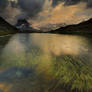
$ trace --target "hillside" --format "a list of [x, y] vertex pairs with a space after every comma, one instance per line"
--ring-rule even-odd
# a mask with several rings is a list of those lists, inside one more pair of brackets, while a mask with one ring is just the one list
[[32, 30], [18, 31], [21, 29], [18, 29], [8, 23], [2, 18], [0, 16], [0, 35], [11, 34], [19, 32], [24, 33], [24, 32], [27, 33], [69, 33], [67, 34], [71, 33], [70, 34], [76, 33], [80, 34], [79, 33], [83, 34], [86, 33], [92, 33], [91, 28], [92, 30], [92, 19], [91, 19], [87, 21], [85, 21], [79, 24], [66, 26], [67, 27], [62, 27], [55, 30], [52, 30], [48, 32], [44, 32], [40, 30], [34, 30], [30, 29]]
[[18, 32], [17, 31], [17, 29], [16, 28], [12, 26], [4, 20], [4, 19], [0, 17], [0, 35], [10, 34]]
[[88, 33], [92, 33], [92, 19], [90, 19], [90, 20], [82, 22], [82, 23], [74, 25], [70, 25], [65, 27], [62, 27], [58, 29], [50, 31], [50, 33], [83, 33], [81, 34]]
[[31, 26], [29, 22], [25, 19], [18, 19], [18, 20], [15, 26], [16, 26], [16, 27], [19, 31], [21, 33], [39, 33], [43, 32], [43, 31], [35, 29], [32, 27]]

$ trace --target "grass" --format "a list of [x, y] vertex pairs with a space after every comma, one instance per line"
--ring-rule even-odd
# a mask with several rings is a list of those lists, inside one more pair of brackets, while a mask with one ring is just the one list
[[[77, 90], [79, 92], [90, 92], [88, 91], [92, 90], [92, 61], [87, 61], [87, 59], [86, 58], [82, 59], [80, 57], [76, 57], [65, 55], [67, 56], [53, 57], [55, 58], [51, 57], [47, 57], [41, 54], [41, 52], [39, 52], [39, 55], [34, 57], [33, 54], [34, 53], [25, 54], [21, 54], [17, 56], [13, 55], [10, 56], [10, 55], [5, 58], [4, 57], [4, 62], [2, 62], [3, 67], [11, 67], [15, 66], [20, 67], [27, 67], [36, 68], [37, 70], [37, 72], [42, 73], [47, 73], [48, 76], [52, 76], [50, 80], [53, 80], [58, 82], [56, 83], [54, 88], [52, 89], [57, 90], [57, 89], [59, 86], [63, 86], [66, 90], [67, 89], [71, 90], [68, 92], [70, 92]], [[7, 63], [7, 59], [8, 57], [9, 59]]]
[[[92, 61], [89, 62], [89, 65], [87, 61], [83, 60], [78, 57], [66, 56], [63, 57], [58, 59], [57, 58], [54, 62], [53, 69], [53, 76], [55, 76], [55, 79], [58, 80], [57, 84], [55, 85], [55, 89], [56, 88], [61, 85], [65, 87], [66, 88], [70, 88], [71, 91], [76, 90], [79, 92], [90, 92], [88, 91], [92, 90], [92, 66], [91, 68], [92, 64]], [[57, 65], [57, 61], [59, 62]]]

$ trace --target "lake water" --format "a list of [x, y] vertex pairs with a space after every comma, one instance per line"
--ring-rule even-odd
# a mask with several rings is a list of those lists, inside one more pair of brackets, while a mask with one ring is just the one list
[[86, 36], [78, 35], [73, 35], [45, 34], [16, 34], [10, 36], [0, 37], [0, 92], [92, 92], [92, 39], [91, 35], [84, 35]]

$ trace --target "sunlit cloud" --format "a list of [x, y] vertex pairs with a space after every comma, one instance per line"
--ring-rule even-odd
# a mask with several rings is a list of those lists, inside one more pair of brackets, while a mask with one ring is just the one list
[[[90, 18], [92, 18], [92, 4], [91, 0], [87, 1], [89, 0], [82, 1], [84, 0], [77, 0], [79, 1], [75, 0], [76, 1], [72, 0], [68, 0], [70, 1], [66, 0], [65, 1], [63, 0], [26, 0], [28, 1], [22, 0], [1, 0], [0, 3], [1, 7], [0, 5], [0, 16], [1, 16], [6, 19], [9, 23], [14, 24], [12, 25], [16, 24], [17, 20], [21, 18], [28, 20], [31, 26], [35, 28], [48, 27], [49, 24], [53, 25], [54, 24], [61, 24], [62, 27], [62, 23], [63, 24], [67, 25], [80, 23], [81, 21], [88, 20]], [[54, 2], [54, 7], [53, 5]]]
[[76, 5], [68, 6], [64, 6], [64, 3], [60, 3], [62, 4], [58, 4], [56, 7], [52, 8], [51, 7], [48, 9], [44, 10], [39, 14], [38, 19], [39, 20], [34, 21], [33, 25], [34, 27], [39, 26], [44, 26], [48, 24], [60, 24], [65, 23], [67, 25], [71, 24], [75, 24], [80, 23], [80, 22], [88, 19], [92, 17], [92, 13], [91, 15], [92, 11], [92, 9], [89, 8], [88, 10], [86, 7], [86, 3], [80, 3]]

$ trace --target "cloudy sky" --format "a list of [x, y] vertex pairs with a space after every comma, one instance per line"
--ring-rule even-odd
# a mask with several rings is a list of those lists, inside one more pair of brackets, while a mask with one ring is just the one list
[[88, 19], [91, 18], [92, 18], [92, 0], [0, 0], [0, 16], [1, 16], [6, 19], [9, 23], [14, 24], [15, 24], [18, 19], [26, 18], [32, 26], [36, 28], [40, 27], [44, 27], [50, 24], [67, 24], [67, 25], [71, 24], [75, 24]]

